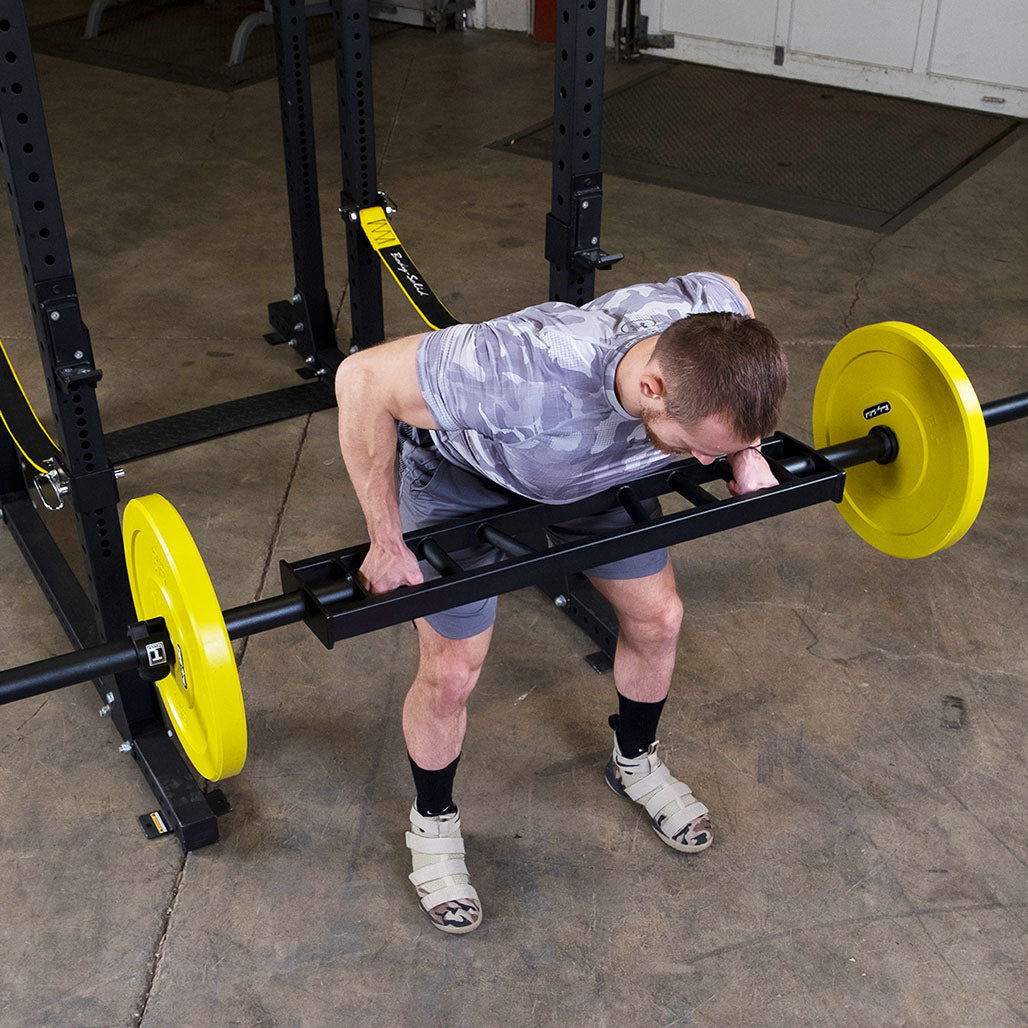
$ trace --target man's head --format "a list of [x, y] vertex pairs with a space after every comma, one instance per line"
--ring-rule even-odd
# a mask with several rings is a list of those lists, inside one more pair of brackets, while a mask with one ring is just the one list
[[774, 431], [787, 383], [787, 362], [777, 339], [761, 321], [732, 313], [717, 312], [693, 315], [673, 323], [658, 338], [644, 373], [643, 384], [648, 402], [641, 413], [651, 441], [663, 450], [714, 456], [741, 448]]

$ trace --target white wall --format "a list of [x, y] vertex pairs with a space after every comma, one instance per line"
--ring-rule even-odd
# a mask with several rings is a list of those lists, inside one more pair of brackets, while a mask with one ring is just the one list
[[[649, 17], [650, 31], [674, 33], [675, 49], [652, 51], [656, 55], [995, 112], [1028, 118], [1028, 4], [1023, 0], [714, 0], [642, 0], [641, 11]], [[477, 0], [472, 25], [526, 32], [532, 31], [533, 0]], [[608, 0], [607, 46], [611, 45], [615, 0]], [[775, 47], [784, 49], [784, 64], [774, 65]]]
[[[674, 32], [675, 50], [658, 52], [691, 61], [1024, 117], [1028, 116], [1028, 4], [1021, 0], [722, 0], [643, 0], [643, 8], [651, 17], [651, 31]], [[785, 60], [775, 65], [776, 48]]]
[[532, 0], [476, 0], [476, 6], [471, 13], [471, 25], [476, 28], [488, 28], [526, 32], [530, 32], [532, 28]]

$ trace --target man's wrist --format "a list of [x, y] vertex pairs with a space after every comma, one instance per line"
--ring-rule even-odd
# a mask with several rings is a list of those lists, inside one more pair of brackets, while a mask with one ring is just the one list
[[762, 458], [761, 444], [754, 444], [743, 448], [729, 455], [729, 459], [733, 461], [737, 458], [740, 459], [746, 459], [746, 455], [752, 452]]

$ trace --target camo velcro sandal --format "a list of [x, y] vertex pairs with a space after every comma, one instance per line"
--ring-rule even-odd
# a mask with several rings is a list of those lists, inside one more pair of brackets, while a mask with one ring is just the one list
[[693, 795], [688, 785], [675, 778], [657, 754], [658, 742], [653, 742], [645, 753], [630, 759], [622, 756], [615, 736], [613, 755], [605, 770], [606, 782], [615, 792], [643, 806], [650, 818], [652, 827], [664, 843], [681, 852], [694, 853], [704, 850], [712, 844], [713, 837], [708, 808]]
[[420, 905], [436, 928], [446, 933], [459, 934], [471, 932], [481, 924], [483, 915], [478, 894], [471, 884], [465, 860], [460, 818], [458, 812], [430, 817], [423, 816], [412, 806], [410, 817], [412, 831], [406, 832], [406, 844], [412, 854], [413, 872], [408, 876], [418, 893]]

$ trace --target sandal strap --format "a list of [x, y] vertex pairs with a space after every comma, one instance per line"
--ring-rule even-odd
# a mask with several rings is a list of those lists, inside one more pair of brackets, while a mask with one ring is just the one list
[[677, 803], [683, 805], [693, 799], [693, 795], [689, 787], [686, 783], [674, 779], [663, 784], [647, 799], [643, 805], [652, 818], [671, 803]]
[[642, 797], [673, 778], [669, 769], [665, 764], [660, 763], [654, 770], [626, 787], [625, 792], [630, 799], [639, 802]]
[[443, 887], [419, 898], [419, 902], [425, 911], [430, 911], [438, 905], [454, 901], [460, 901], [471, 902], [480, 907], [480, 901], [477, 891], [469, 884], [462, 885], [451, 885]]
[[674, 777], [667, 766], [661, 763], [657, 768], [625, 788], [626, 795], [633, 800], [642, 803], [651, 818], [656, 818], [660, 812], [673, 803], [678, 803], [678, 809], [672, 811], [661, 821], [661, 831], [672, 836], [693, 821], [709, 813], [708, 807], [696, 799], [688, 785]]
[[414, 852], [426, 854], [437, 854], [461, 856], [465, 853], [464, 840], [460, 837], [426, 837], [408, 831], [405, 836], [407, 848]]
[[701, 802], [694, 799], [693, 803], [671, 813], [659, 823], [660, 831], [667, 835], [674, 837], [684, 828], [697, 819], [709, 813], [708, 808]]
[[453, 875], [460, 874], [468, 875], [467, 865], [463, 859], [438, 862], [427, 865], [419, 870], [415, 870], [408, 876], [413, 885], [418, 886]]

